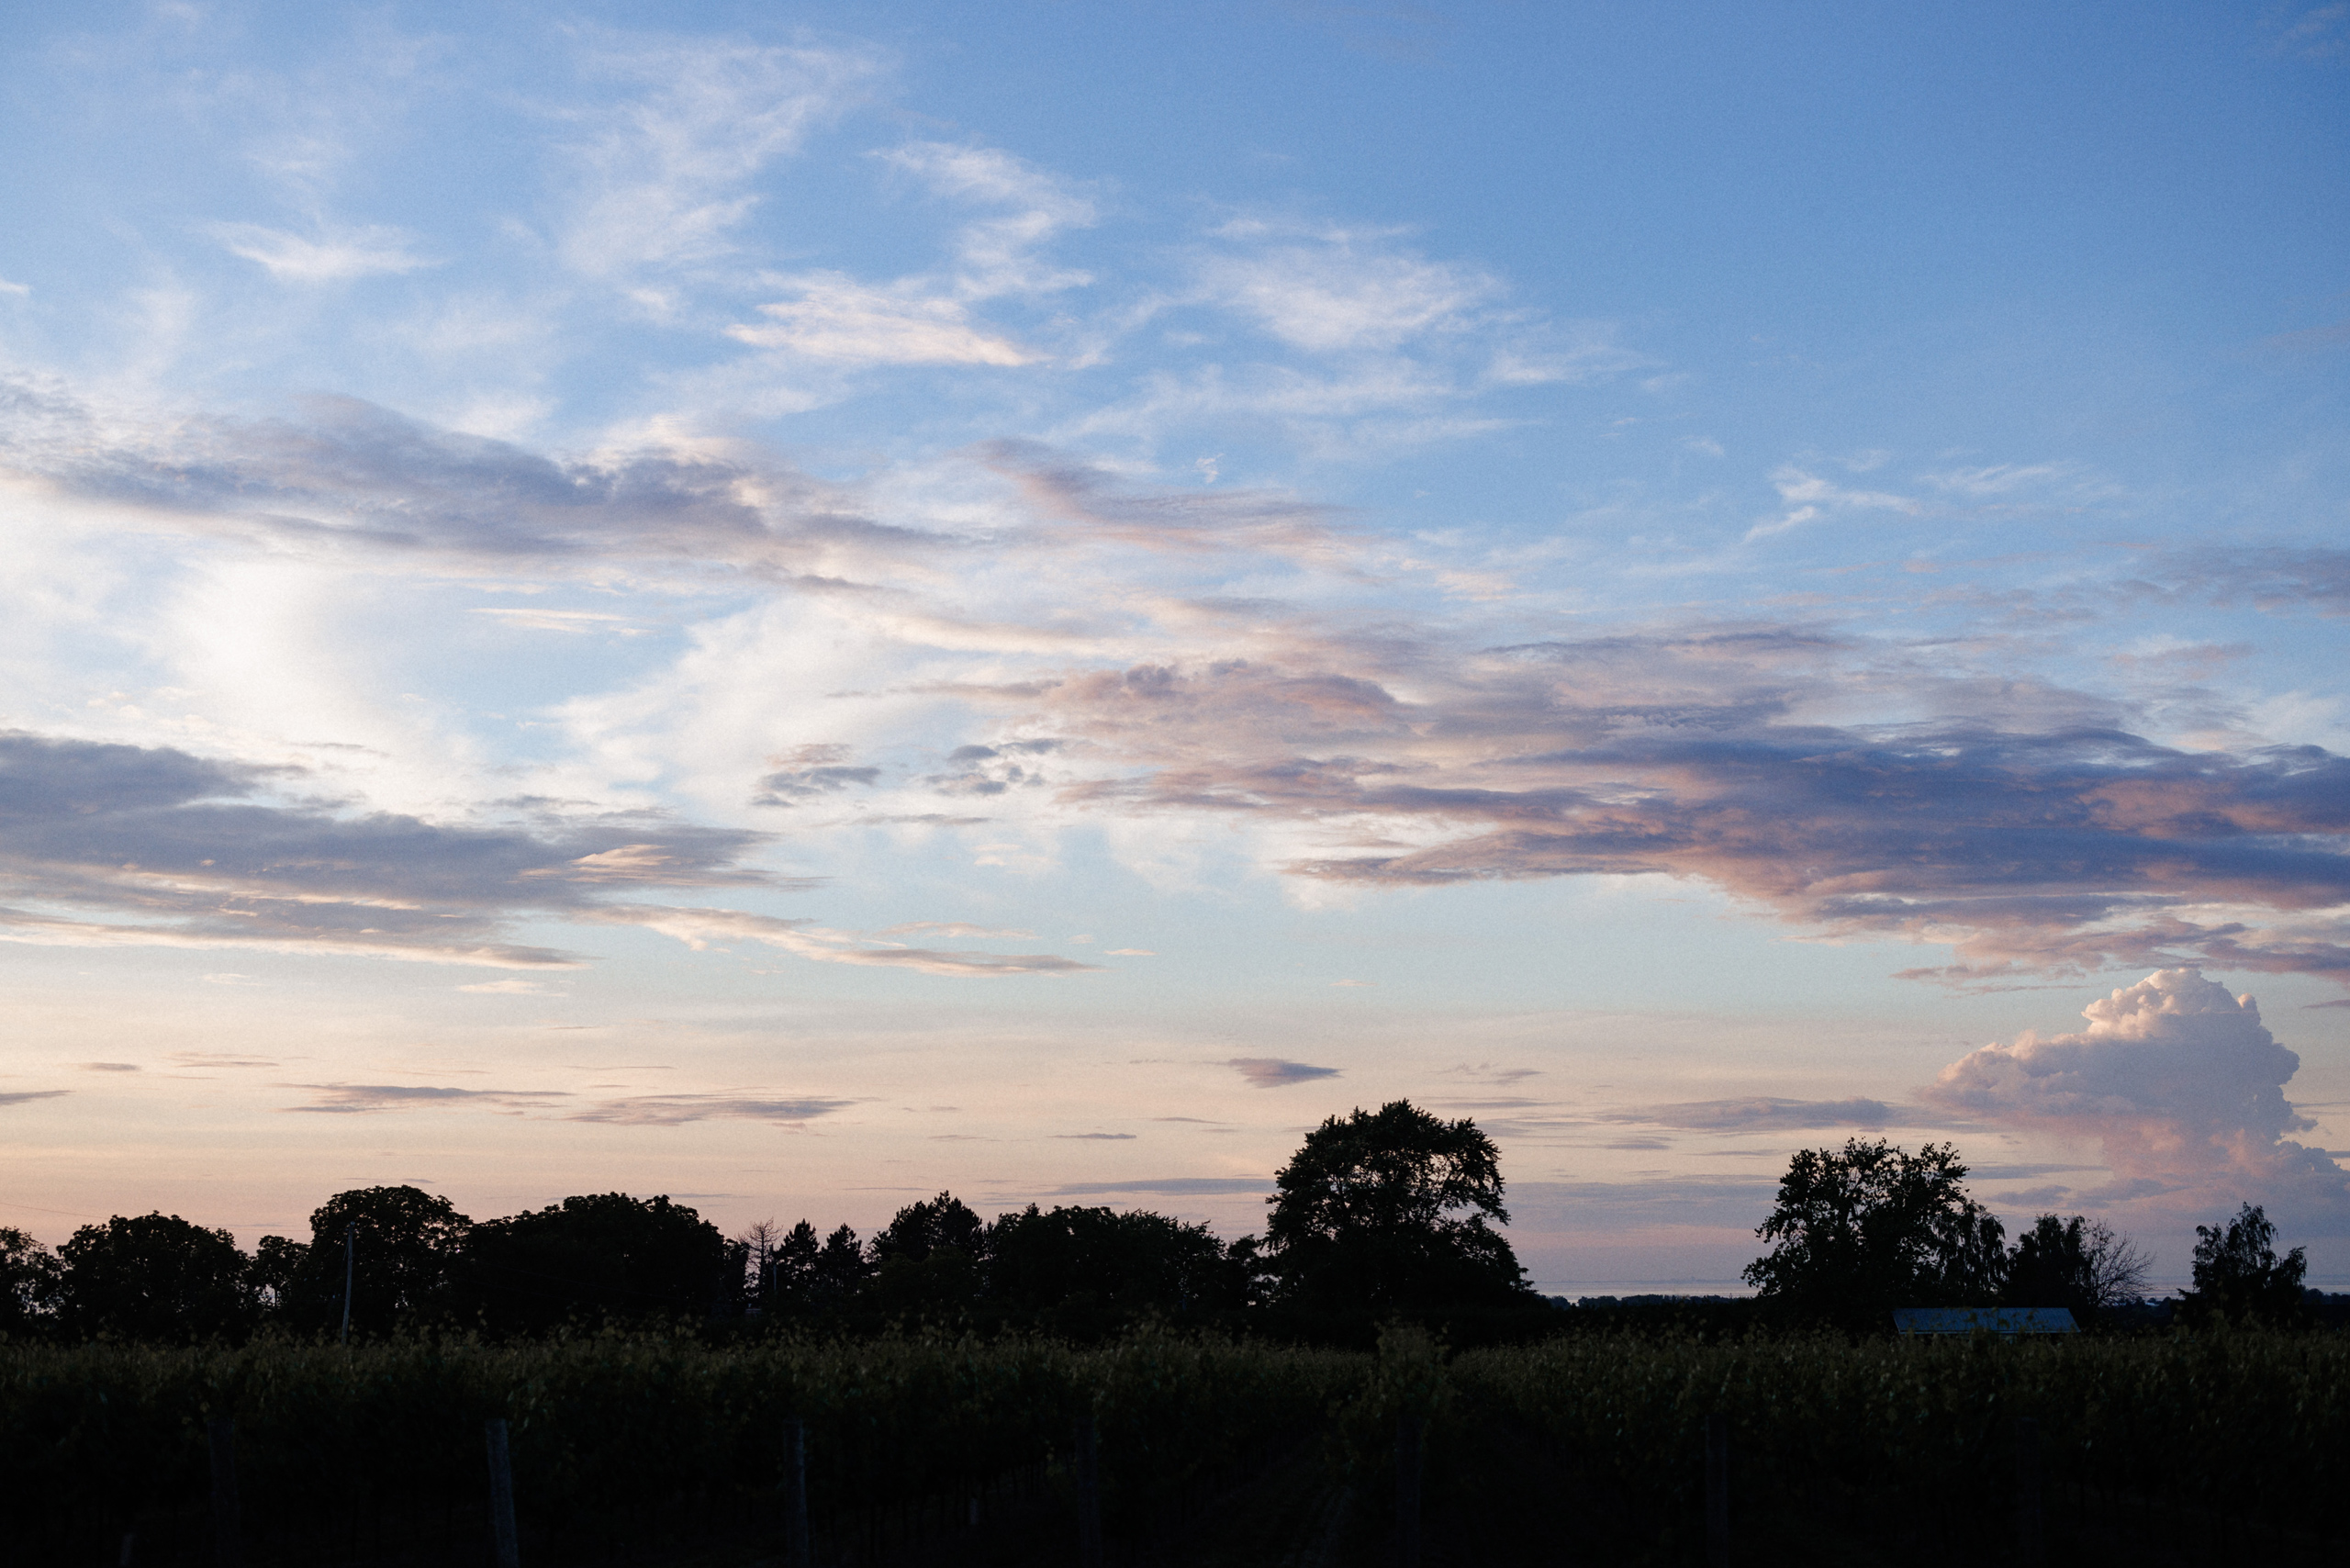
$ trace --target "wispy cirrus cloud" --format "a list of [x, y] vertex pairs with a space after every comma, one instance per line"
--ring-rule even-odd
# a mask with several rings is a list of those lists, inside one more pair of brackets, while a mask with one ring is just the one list
[[698, 949], [736, 940], [757, 943], [819, 962], [908, 969], [925, 973], [961, 978], [997, 978], [1019, 975], [1059, 975], [1099, 971], [1102, 967], [1048, 953], [1014, 954], [918, 947], [825, 928], [808, 922], [721, 910], [608, 904], [574, 917], [603, 923], [639, 925], [668, 935]]
[[591, 74], [637, 90], [616, 105], [570, 116], [577, 129], [568, 149], [576, 173], [560, 242], [565, 260], [577, 271], [622, 282], [638, 274], [715, 260], [734, 249], [734, 231], [761, 199], [753, 181], [770, 163], [797, 151], [811, 131], [866, 99], [887, 67], [878, 51], [854, 47], [786, 46], [579, 28], [580, 62]]
[[252, 223], [218, 223], [209, 231], [229, 252], [260, 265], [277, 280], [313, 286], [380, 274], [401, 274], [436, 264], [412, 250], [412, 238], [397, 229], [375, 226], [327, 229], [309, 238]]

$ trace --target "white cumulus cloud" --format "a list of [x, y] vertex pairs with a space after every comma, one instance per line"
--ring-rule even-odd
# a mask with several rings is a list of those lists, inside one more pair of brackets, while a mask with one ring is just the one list
[[2191, 968], [2158, 971], [2086, 1007], [2087, 1029], [2046, 1037], [2027, 1030], [2010, 1045], [1988, 1045], [1946, 1068], [1926, 1095], [1942, 1105], [1991, 1120], [2100, 1138], [2108, 1165], [2136, 1191], [2197, 1191], [2222, 1200], [2234, 1195], [2274, 1200], [2290, 1193], [2335, 1204], [2350, 1200], [2350, 1173], [2287, 1136], [2313, 1126], [2285, 1097], [2283, 1088], [2300, 1068], [2300, 1057], [2273, 1038], [2252, 996], [2238, 997]]

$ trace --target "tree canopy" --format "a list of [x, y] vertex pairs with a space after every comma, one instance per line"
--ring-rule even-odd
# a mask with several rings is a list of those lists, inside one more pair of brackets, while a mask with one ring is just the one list
[[61, 1325], [78, 1336], [106, 1333], [147, 1340], [177, 1341], [238, 1334], [250, 1326], [255, 1304], [247, 1277], [247, 1260], [227, 1229], [209, 1229], [160, 1212], [141, 1216], [114, 1216], [103, 1225], [82, 1226], [59, 1249], [60, 1274], [57, 1294]]
[[1401, 1100], [1324, 1121], [1277, 1175], [1268, 1231], [1268, 1261], [1284, 1302], [1314, 1310], [1369, 1314], [1515, 1305], [1533, 1299], [1513, 1251], [1493, 1225], [1508, 1223], [1497, 1151], [1491, 1139], [1466, 1118], [1448, 1122]]
[[2185, 1294], [2185, 1305], [2190, 1316], [2249, 1317], [2281, 1323], [2300, 1317], [2304, 1309], [2305, 1249], [2297, 1247], [2280, 1260], [2274, 1250], [2275, 1228], [2261, 1206], [2244, 1203], [2233, 1218], [2211, 1226], [2198, 1226], [2192, 1266], [2193, 1288]]
[[1989, 1305], [1997, 1302], [2006, 1265], [2003, 1227], [1963, 1186], [1968, 1170], [1953, 1146], [1926, 1144], [1915, 1156], [1881, 1139], [1872, 1143], [1852, 1138], [1842, 1148], [1799, 1150], [1780, 1182], [1775, 1207], [1755, 1233], [1774, 1248], [1743, 1271], [1762, 1298], [1799, 1316], [1874, 1327], [1896, 1306]]
[[569, 1197], [548, 1207], [473, 1226], [464, 1270], [467, 1305], [488, 1321], [507, 1328], [545, 1328], [573, 1318], [638, 1320], [707, 1316], [740, 1300], [747, 1248], [728, 1239], [690, 1207], [674, 1204], [665, 1195], [643, 1200], [616, 1193]]
[[[378, 1333], [400, 1324], [445, 1319], [456, 1310], [459, 1275], [472, 1222], [445, 1198], [404, 1185], [351, 1190], [334, 1194], [310, 1216], [311, 1240], [292, 1252], [290, 1275], [282, 1285], [281, 1315], [290, 1326], [317, 1330], [340, 1325], [345, 1282], [346, 1234], [351, 1241], [351, 1320], [353, 1329]], [[276, 1254], [267, 1237], [254, 1266], [258, 1274]]]
[[2085, 1326], [2109, 1309], [2142, 1298], [2145, 1287], [2146, 1258], [2105, 1225], [2076, 1215], [2068, 1220], [2044, 1213], [2019, 1238], [2009, 1256], [2001, 1300], [2011, 1306], [2065, 1306]]

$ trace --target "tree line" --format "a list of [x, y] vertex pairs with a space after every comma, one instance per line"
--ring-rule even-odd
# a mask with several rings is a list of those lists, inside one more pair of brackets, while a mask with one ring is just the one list
[[[924, 1320], [1089, 1339], [1150, 1319], [1321, 1339], [1364, 1339], [1398, 1316], [1443, 1325], [1462, 1343], [1558, 1328], [1556, 1307], [1535, 1294], [1499, 1226], [1509, 1222], [1496, 1148], [1471, 1120], [1444, 1121], [1404, 1101], [1326, 1120], [1276, 1174], [1265, 1233], [1225, 1242], [1207, 1227], [1146, 1210], [1030, 1205], [986, 1219], [949, 1192], [903, 1206], [875, 1234], [763, 1222], [731, 1238], [687, 1204], [617, 1193], [572, 1196], [538, 1210], [477, 1222], [413, 1185], [336, 1193], [311, 1215], [308, 1240], [271, 1235], [248, 1256], [229, 1234], [158, 1212], [82, 1226], [53, 1253], [20, 1231], [0, 1228], [0, 1333], [179, 1340], [240, 1337], [268, 1326], [303, 1336], [443, 1328], [534, 1336], [568, 1323], [668, 1322], [862, 1332]], [[1854, 1141], [1796, 1154], [1757, 1234], [1771, 1249], [1744, 1271], [1758, 1296], [1739, 1310], [1747, 1323], [1827, 1324], [1882, 1332], [1895, 1306], [2063, 1305], [2086, 1325], [2144, 1299], [2147, 1257], [2101, 1223], [2043, 1213], [2009, 1245], [2000, 1222], [1965, 1190], [1966, 1167], [1951, 1146]], [[2251, 1205], [2199, 1233], [2185, 1312], [2289, 1321], [2302, 1312], [2303, 1250], [2277, 1259], [2266, 1213]]]
[[687, 1204], [619, 1193], [571, 1196], [542, 1209], [477, 1222], [416, 1186], [379, 1186], [334, 1193], [311, 1215], [308, 1240], [267, 1235], [249, 1256], [229, 1233], [159, 1213], [84, 1226], [52, 1253], [19, 1231], [0, 1230], [0, 1330], [173, 1341], [241, 1336], [269, 1326], [304, 1336], [466, 1327], [496, 1335], [536, 1335], [567, 1323], [674, 1322], [858, 1330], [930, 1320], [1091, 1338], [1152, 1317], [1201, 1326], [1368, 1334], [1383, 1316], [1435, 1314], [1502, 1319], [1547, 1312], [1496, 1226], [1507, 1223], [1497, 1150], [1481, 1129], [1399, 1103], [1325, 1121], [1277, 1175], [1267, 1231], [1225, 1243], [1206, 1226], [1144, 1210], [1032, 1204], [986, 1220], [950, 1192], [905, 1205], [868, 1238], [850, 1227], [761, 1223], [731, 1238]]
[[[1798, 1151], [1779, 1185], [1774, 1208], [1756, 1232], [1773, 1249], [1743, 1271], [1762, 1309], [1783, 1318], [1880, 1328], [1897, 1306], [2006, 1306], [2065, 1307], [2087, 1326], [2146, 1300], [2149, 1257], [2102, 1222], [2043, 1213], [2009, 1246], [2003, 1226], [1964, 1185], [1968, 1170], [1953, 1146], [1928, 1144], [1914, 1155], [1886, 1141], [1851, 1139], [1841, 1148]], [[2275, 1228], [2261, 1206], [2244, 1204], [2235, 1216], [2198, 1227], [2190, 1288], [2176, 1305], [2189, 1322], [2218, 1317], [2291, 1323], [2307, 1316], [2304, 1249], [2277, 1257]]]

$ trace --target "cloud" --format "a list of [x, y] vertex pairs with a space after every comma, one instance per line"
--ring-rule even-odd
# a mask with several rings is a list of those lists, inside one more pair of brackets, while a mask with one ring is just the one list
[[369, 275], [403, 274], [435, 264], [408, 250], [408, 237], [401, 230], [374, 226], [325, 231], [312, 240], [251, 223], [220, 223], [211, 226], [210, 233], [233, 253], [257, 263], [280, 280], [302, 284], [338, 282]]
[[885, 936], [907, 935], [925, 935], [934, 936], [968, 939], [1034, 939], [1034, 931], [1017, 928], [992, 928], [964, 922], [939, 922], [924, 921], [902, 924], [885, 928], [878, 934]]
[[1786, 508], [1776, 517], [1755, 523], [1743, 537], [1747, 543], [1775, 535], [1836, 512], [1886, 510], [1913, 516], [1923, 509], [1915, 498], [1889, 492], [1852, 489], [1790, 465], [1782, 467], [1773, 475], [1773, 482]]
[[499, 995], [537, 995], [558, 994], [538, 981], [524, 980], [506, 980], [461, 985], [455, 988], [461, 992]]
[[1077, 1141], [1133, 1141], [1138, 1136], [1129, 1133], [1113, 1133], [1093, 1132], [1085, 1134], [1063, 1135], [1052, 1135], [1056, 1139]]
[[1037, 363], [1039, 357], [1006, 338], [986, 332], [969, 322], [968, 306], [954, 297], [918, 295], [900, 286], [876, 288], [835, 274], [813, 274], [789, 281], [796, 297], [758, 306], [768, 324], [729, 326], [727, 335], [753, 346], [787, 351], [803, 357], [857, 364], [947, 364], [1017, 366]]
[[[1265, 331], [1290, 346], [1316, 353], [1393, 349], [1427, 335], [1460, 331], [1503, 291], [1497, 279], [1476, 269], [1426, 259], [1383, 243], [1391, 237], [1335, 232], [1315, 242], [1259, 246], [1203, 260], [1198, 272], [1203, 291], [1221, 306], [1254, 319]], [[1270, 233], [1262, 223], [1245, 221], [1226, 226], [1221, 236], [1228, 241], [1257, 241]]]
[[816, 1098], [775, 1099], [710, 1094], [638, 1096], [603, 1103], [566, 1115], [565, 1120], [637, 1126], [678, 1126], [700, 1121], [722, 1119], [751, 1120], [794, 1127], [856, 1104], [852, 1100]]
[[80, 1070], [108, 1073], [135, 1072], [142, 1070], [138, 1065], [119, 1062], [96, 1062], [69, 1063]]
[[914, 142], [877, 155], [893, 166], [917, 177], [943, 196], [1003, 211], [964, 227], [956, 237], [955, 294], [968, 299], [1051, 294], [1091, 282], [1088, 274], [1054, 267], [1036, 259], [1035, 251], [1063, 229], [1091, 227], [1098, 217], [1093, 201], [1062, 179], [1001, 150], [964, 144]]
[[1105, 950], [1105, 956], [1158, 956], [1155, 950], [1124, 947]]
[[1683, 1130], [1718, 1132], [1761, 1130], [1793, 1130], [1848, 1126], [1874, 1129], [1891, 1126], [1932, 1125], [1941, 1118], [1934, 1114], [1863, 1098], [1825, 1102], [1756, 1097], [1744, 1099], [1658, 1104], [1604, 1114], [1595, 1118], [1601, 1121], [1652, 1125]]
[[625, 813], [526, 827], [439, 823], [386, 812], [340, 812], [314, 803], [270, 800], [271, 790], [301, 781], [299, 770], [202, 758], [177, 749], [98, 743], [0, 732], [0, 892], [26, 907], [0, 907], [0, 940], [69, 946], [167, 946], [340, 953], [515, 968], [571, 968], [580, 961], [562, 952], [505, 941], [505, 925], [527, 914], [580, 912], [607, 886], [759, 886], [771, 879], [738, 863], [760, 837]]
[[64, 1096], [72, 1092], [62, 1090], [0, 1092], [0, 1107]]
[[811, 923], [729, 911], [614, 904], [580, 916], [611, 924], [638, 924], [673, 936], [698, 949], [729, 940], [746, 940], [776, 947], [814, 961], [910, 969], [927, 973], [963, 978], [997, 978], [1017, 975], [1057, 975], [1100, 970], [1101, 967], [1051, 954], [1002, 954], [912, 947], [815, 926]]
[[[873, 820], [949, 825], [974, 820], [910, 795], [985, 795], [1034, 820], [1091, 812], [1142, 821], [1218, 814], [1248, 828], [1257, 855], [1301, 885], [1388, 887], [1592, 875], [1697, 878], [1815, 937], [1933, 943], [1951, 958], [1903, 972], [1959, 988], [2123, 965], [2350, 975], [2350, 760], [2317, 746], [2168, 745], [2146, 737], [2151, 715], [2112, 699], [1966, 664], [1945, 639], [1865, 636], [1821, 623], [1689, 617], [1534, 642], [1482, 639], [1477, 617], [1433, 618], [1390, 596], [1381, 575], [1406, 571], [1332, 509], [1268, 491], [1156, 487], [1035, 444], [998, 443], [976, 454], [1011, 491], [990, 531], [935, 532], [880, 520], [890, 510], [722, 444], [614, 453], [562, 463], [341, 400], [314, 403], [299, 421], [162, 425], [136, 439], [73, 401], [25, 386], [1, 389], [9, 463], [60, 492], [263, 547], [588, 577], [625, 560], [655, 580], [698, 583], [713, 569], [782, 595], [921, 678], [854, 696], [949, 700], [1007, 739], [965, 748], [937, 775], [899, 775], [833, 747], [781, 754], [759, 778], [769, 806], [893, 790]], [[2152, 600], [2350, 607], [2350, 553], [2302, 550], [2163, 555], [2110, 591]], [[95, 942], [162, 938], [41, 924], [47, 910], [6, 918], [20, 937]], [[1267, 580], [1281, 562], [1301, 599], [1230, 597], [1233, 579]], [[581, 850], [583, 857], [667, 840], [669, 827]], [[923, 963], [905, 951], [851, 962]]]
[[2194, 969], [2160, 970], [2086, 1007], [2087, 1030], [2044, 1037], [2028, 1030], [2011, 1044], [1986, 1046], [1946, 1068], [1925, 1095], [1935, 1103], [1982, 1119], [2100, 1141], [2106, 1163], [2127, 1188], [2183, 1193], [2183, 1202], [2225, 1202], [2236, 1193], [2334, 1209], [2350, 1218], [2350, 1175], [2325, 1155], [2288, 1137], [2316, 1126], [2284, 1098], [2283, 1088], [2300, 1065], [2299, 1056], [2275, 1040], [2252, 997], [2237, 997]]
[[1958, 962], [1908, 972], [1956, 985], [1995, 983], [2019, 973], [2201, 959], [2246, 969], [2350, 975], [2340, 910], [2350, 902], [2350, 760], [2311, 745], [2187, 752], [2123, 730], [2109, 705], [2054, 689], [1978, 690], [1920, 671], [1907, 690], [1947, 718], [1878, 726], [1818, 722], [1844, 658], [1837, 639], [1811, 628], [1714, 626], [1455, 653], [1404, 639], [1268, 638], [1264, 655], [1074, 672], [1008, 711], [1128, 766], [1062, 790], [1070, 804], [1119, 813], [1217, 812], [1298, 846], [1282, 868], [1298, 878], [1360, 885], [1424, 885], [1559, 876], [1696, 876], [1828, 936], [1900, 936], [1953, 946]]
[[1339, 1070], [1271, 1058], [1235, 1058], [1219, 1064], [1237, 1070], [1249, 1084], [1259, 1089], [1276, 1088], [1339, 1075]]
[[871, 787], [880, 776], [878, 767], [849, 765], [847, 747], [831, 745], [808, 745], [769, 759], [778, 769], [760, 778], [752, 804], [786, 807], [835, 794], [852, 787]]
[[566, 263], [585, 274], [620, 279], [643, 269], [666, 269], [722, 258], [733, 249], [732, 234], [760, 200], [751, 184], [771, 162], [796, 151], [810, 132], [866, 98], [885, 69], [878, 53], [851, 48], [767, 46], [580, 28], [583, 63], [591, 73], [643, 89], [608, 110], [576, 118], [583, 132], [569, 148], [579, 174], [560, 248]]
[[1351, 544], [1337, 529], [1337, 509], [1264, 491], [1224, 490], [1212, 494], [1138, 490], [1097, 466], [1071, 461], [1035, 443], [1005, 441], [989, 443], [983, 450], [991, 465], [1015, 481], [1026, 504], [1044, 516], [1077, 528], [1086, 543], [1115, 543], [1159, 552], [1188, 554], [1248, 551], [1329, 562], [1351, 553]]
[[343, 1114], [376, 1114], [451, 1105], [474, 1105], [510, 1112], [545, 1111], [572, 1097], [565, 1092], [467, 1089], [450, 1087], [375, 1085], [334, 1083], [283, 1085], [310, 1092], [312, 1103], [280, 1108], [292, 1113]]

